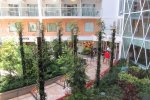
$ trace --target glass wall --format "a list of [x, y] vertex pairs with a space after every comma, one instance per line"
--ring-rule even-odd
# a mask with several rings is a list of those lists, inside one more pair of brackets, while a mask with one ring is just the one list
[[135, 61], [135, 63], [145, 66], [146, 68], [150, 67], [150, 0], [125, 0], [125, 7], [123, 15], [124, 15], [123, 34], [123, 39], [122, 54], [126, 55], [124, 56], [122, 55], [123, 58], [126, 58], [130, 55], [128, 54], [132, 54], [130, 58], [130, 60]]

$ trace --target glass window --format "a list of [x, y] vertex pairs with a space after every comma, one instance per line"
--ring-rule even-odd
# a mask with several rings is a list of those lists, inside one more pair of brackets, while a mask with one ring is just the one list
[[36, 23], [29, 23], [29, 32], [36, 32], [37, 31], [37, 27]]
[[140, 0], [134, 0], [134, 3], [133, 1], [131, 12], [134, 12], [142, 10], [141, 9], [141, 7]]
[[67, 23], [66, 26], [66, 32], [71, 32], [71, 23]]
[[16, 32], [17, 30], [15, 24], [16, 23], [13, 23], [9, 24], [9, 31], [12, 32]]
[[59, 11], [58, 6], [57, 4], [46, 4], [45, 15], [48, 16], [58, 16], [59, 15]]
[[85, 23], [85, 32], [94, 32], [94, 24], [92, 22], [89, 22]]
[[57, 30], [57, 25], [54, 23], [49, 23], [47, 26], [47, 31], [50, 32], [56, 32]]
[[129, 47], [131, 43], [131, 38], [123, 38], [124, 48], [125, 57], [126, 55], [127, 57], [127, 53], [129, 49]]
[[144, 6], [143, 9], [145, 10], [149, 10], [150, 8], [150, 0], [145, 0]]
[[16, 4], [8, 4], [9, 8], [9, 15], [12, 16], [18, 16], [19, 14], [18, 5]]
[[96, 14], [97, 13], [99, 12], [96, 12], [95, 8], [95, 4], [82, 4], [82, 16], [95, 16]]
[[37, 16], [38, 14], [38, 5], [36, 4], [27, 4], [28, 10], [28, 15], [31, 16]]
[[[137, 62], [145, 66], [146, 66], [146, 57], [145, 57], [145, 49], [138, 46], [135, 46], [136, 56], [138, 56], [139, 55], [139, 57], [138, 57], [138, 61]], [[140, 53], [140, 54], [139, 54]]]
[[123, 14], [124, 2], [124, 0], [120, 0], [119, 5], [119, 16]]

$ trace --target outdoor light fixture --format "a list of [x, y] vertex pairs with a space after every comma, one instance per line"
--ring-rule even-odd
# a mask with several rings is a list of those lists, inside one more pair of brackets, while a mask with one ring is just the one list
[[77, 0], [72, 0], [70, 1], [75, 2]]

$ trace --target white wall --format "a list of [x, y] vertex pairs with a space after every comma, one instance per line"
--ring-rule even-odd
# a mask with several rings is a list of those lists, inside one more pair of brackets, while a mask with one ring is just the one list
[[108, 34], [111, 34], [110, 28], [112, 28], [109, 26], [112, 26], [114, 21], [117, 21], [118, 14], [119, 4], [119, 0], [102, 0], [102, 9], [101, 16], [105, 23], [106, 29], [106, 31], [104, 31]]

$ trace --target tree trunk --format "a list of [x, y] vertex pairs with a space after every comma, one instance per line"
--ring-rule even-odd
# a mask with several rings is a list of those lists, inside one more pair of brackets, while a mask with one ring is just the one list
[[45, 84], [44, 79], [44, 74], [43, 61], [42, 48], [42, 41], [43, 41], [42, 37], [37, 37], [38, 51], [38, 80], [39, 90], [40, 100], [45, 100], [45, 96], [44, 85]]
[[98, 37], [98, 51], [97, 60], [97, 64], [96, 77], [96, 87], [99, 87], [100, 81], [100, 75], [101, 61], [101, 44], [102, 34], [103, 33], [99, 32]]
[[[111, 53], [111, 58], [110, 63], [110, 67], [112, 70], [113, 64], [114, 54], [114, 50], [115, 44], [114, 46], [115, 42], [115, 37], [116, 29], [113, 29], [112, 38]], [[111, 69], [110, 71], [112, 71]]]
[[25, 60], [25, 56], [23, 42], [22, 35], [22, 31], [20, 31], [19, 34], [20, 47], [21, 59], [22, 64], [23, 76], [24, 80], [26, 76], [26, 71]]
[[58, 51], [58, 55], [61, 56], [62, 54], [62, 47], [61, 34], [61, 30], [59, 28], [58, 37], [59, 47]]

